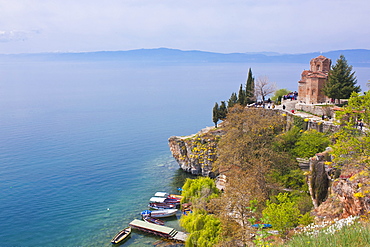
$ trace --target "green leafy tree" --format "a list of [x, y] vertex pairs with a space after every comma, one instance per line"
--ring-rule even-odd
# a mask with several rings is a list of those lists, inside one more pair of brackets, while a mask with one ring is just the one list
[[279, 96], [280, 98], [280, 99], [285, 95], [289, 94], [290, 92], [289, 90], [284, 88], [285, 89], [280, 89], [276, 90], [274, 94], [271, 98], [271, 100], [275, 101], [278, 100]]
[[[359, 161], [368, 165], [370, 164], [370, 136], [368, 127], [370, 123], [370, 93], [368, 92], [362, 96], [356, 93], [352, 94], [347, 106], [343, 108], [343, 111], [339, 111], [336, 113], [336, 117], [340, 122], [342, 127], [339, 132], [333, 134], [335, 141], [333, 148], [334, 161], [338, 163], [358, 162]], [[365, 126], [361, 131], [358, 125], [360, 119]]]
[[186, 216], [182, 217], [179, 224], [189, 232], [189, 234], [186, 240], [185, 247], [211, 247], [215, 246], [218, 242], [220, 238], [220, 233], [222, 229], [221, 227], [221, 223], [219, 219], [213, 215], [208, 214], [205, 210], [194, 209], [193, 213]]
[[183, 197], [181, 201], [183, 203], [192, 203], [193, 213], [187, 215], [181, 218], [180, 225], [186, 229], [190, 233], [186, 241], [185, 245], [190, 247], [195, 246], [199, 247], [200, 246], [208, 247], [214, 246], [219, 240], [221, 229], [220, 220], [215, 215], [211, 215], [206, 211], [207, 207], [207, 203], [213, 199], [216, 199], [219, 195], [219, 191], [216, 187], [214, 180], [208, 177], [200, 177], [196, 179], [187, 179], [183, 187], [182, 195]]
[[314, 156], [317, 153], [324, 151], [326, 147], [330, 144], [330, 140], [329, 139], [325, 134], [312, 129], [312, 130], [305, 131], [299, 138], [296, 143], [293, 152], [297, 157], [306, 158]]
[[286, 152], [292, 154], [293, 150], [295, 147], [296, 143], [302, 134], [301, 129], [295, 126], [294, 126], [288, 131], [280, 134], [276, 136], [272, 143], [273, 145], [274, 150], [278, 152]]
[[219, 107], [217, 102], [216, 102], [213, 108], [213, 118], [212, 118], [216, 128], [217, 128], [217, 124], [220, 118], [219, 115]]
[[249, 68], [247, 80], [246, 85], [245, 95], [246, 99], [246, 104], [250, 104], [254, 102], [255, 100], [254, 92], [255, 88], [254, 82], [255, 80], [255, 78], [253, 77], [251, 68]]
[[232, 108], [234, 105], [238, 103], [238, 98], [236, 93], [234, 93], [236, 92], [232, 93], [230, 99], [229, 99], [227, 104], [228, 108]]
[[213, 198], [214, 198], [218, 197], [219, 193], [219, 191], [216, 187], [214, 180], [208, 177], [200, 177], [196, 179], [187, 179], [183, 187], [182, 195], [183, 197], [181, 202], [184, 203], [191, 202], [195, 208], [205, 208], [207, 202]]
[[352, 66], [348, 65], [347, 61], [342, 54], [340, 57], [330, 71], [329, 70], [328, 80], [323, 89], [324, 94], [329, 97], [335, 100], [338, 99], [348, 99], [353, 92], [357, 92], [356, 93], [360, 92], [360, 86], [356, 86], [357, 80], [354, 72], [352, 72]]
[[220, 120], [224, 120], [226, 118], [227, 114], [227, 109], [225, 101], [221, 101], [221, 104], [219, 108], [219, 118]]
[[243, 90], [243, 86], [241, 83], [238, 94], [238, 99], [237, 103], [243, 106], [245, 106], [246, 102], [246, 94], [244, 88]]
[[284, 235], [286, 231], [298, 225], [299, 219], [301, 215], [299, 210], [297, 204], [289, 198], [288, 193], [279, 193], [276, 197], [277, 201], [276, 203], [271, 201], [272, 200], [267, 200], [266, 207], [262, 212], [264, 219], [272, 225], [272, 227], [280, 232], [280, 234]]

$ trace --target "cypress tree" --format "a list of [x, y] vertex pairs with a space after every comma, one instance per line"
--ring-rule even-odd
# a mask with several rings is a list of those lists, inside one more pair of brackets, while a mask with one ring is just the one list
[[238, 95], [238, 102], [236, 102], [243, 106], [245, 106], [246, 100], [245, 93], [245, 89], [244, 91], [243, 86], [241, 83]]
[[225, 101], [221, 101], [221, 104], [219, 108], [219, 118], [220, 120], [224, 120], [226, 118], [227, 114], [227, 110], [226, 106]]
[[340, 57], [330, 71], [329, 70], [328, 80], [323, 89], [324, 94], [329, 97], [333, 99], [348, 99], [353, 91], [357, 93], [360, 91], [360, 86], [354, 86], [357, 82], [356, 75], [355, 77], [355, 72], [352, 72], [352, 66], [349, 66], [344, 56], [342, 54]]
[[251, 68], [249, 68], [247, 81], [246, 84], [246, 104], [250, 104], [254, 102], [254, 80], [255, 80], [252, 74]]
[[238, 98], [236, 93], [234, 93], [236, 92], [232, 93], [230, 99], [228, 101], [227, 107], [230, 108], [234, 106], [238, 101]]
[[213, 109], [213, 124], [214, 122], [216, 129], [217, 127], [217, 123], [219, 119], [219, 107], [217, 102], [216, 102]]

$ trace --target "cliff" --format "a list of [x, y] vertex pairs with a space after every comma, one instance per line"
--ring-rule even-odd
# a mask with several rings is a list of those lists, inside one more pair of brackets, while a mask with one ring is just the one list
[[173, 156], [183, 170], [191, 173], [195, 175], [209, 176], [213, 177], [212, 168], [212, 164], [216, 161], [217, 157], [216, 151], [218, 142], [220, 138], [224, 133], [223, 128], [218, 128], [208, 127], [193, 135], [182, 137], [177, 136], [173, 136], [169, 138], [169, 146]]
[[[218, 141], [225, 132], [222, 127], [222, 122], [218, 128], [208, 127], [195, 134], [187, 136], [173, 136], [168, 139], [170, 150], [173, 156], [183, 170], [196, 175], [209, 176], [213, 176], [212, 171], [212, 166], [217, 158], [217, 145]], [[324, 121], [317, 117], [313, 118], [312, 115], [300, 113], [293, 114], [293, 113], [279, 109], [274, 109], [286, 117], [286, 129], [290, 129], [294, 125], [295, 125], [303, 129], [315, 129], [320, 132], [335, 132], [339, 127], [335, 125], [330, 121]], [[312, 116], [307, 123], [303, 120], [309, 116]]]
[[369, 214], [370, 210], [370, 173], [368, 168], [366, 165], [356, 164], [351, 164], [344, 166], [334, 174], [330, 175], [331, 184], [328, 191], [329, 195], [326, 201], [323, 202], [320, 206], [315, 209], [314, 213], [318, 218], [333, 219], [338, 217], [345, 218], [351, 215], [356, 216]]
[[[354, 216], [365, 215], [370, 213], [370, 172], [368, 167], [363, 164], [348, 164], [343, 166], [341, 165], [335, 164], [331, 161], [330, 148], [328, 148], [325, 152], [317, 154], [308, 160], [309, 170], [306, 174], [307, 181], [314, 209], [313, 213], [318, 221], [323, 220], [332, 220], [336, 218], [345, 218], [351, 215]], [[300, 161], [300, 165], [304, 163], [304, 161]]]

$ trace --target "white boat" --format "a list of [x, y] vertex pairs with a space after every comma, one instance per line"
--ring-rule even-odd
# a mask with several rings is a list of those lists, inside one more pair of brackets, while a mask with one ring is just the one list
[[150, 202], [160, 203], [164, 203], [165, 202], [167, 198], [161, 197], [151, 197], [150, 200]]
[[169, 197], [169, 194], [165, 192], [156, 192], [154, 196], [157, 197], [162, 197], [166, 198]]
[[152, 217], [157, 218], [168, 217], [176, 215], [176, 214], [178, 210], [179, 209], [162, 209], [164, 210], [160, 210], [152, 211], [151, 216]]
[[141, 213], [143, 216], [147, 215], [154, 218], [159, 218], [170, 217], [176, 215], [178, 209], [164, 209], [160, 210], [156, 210], [154, 211], [146, 210]]

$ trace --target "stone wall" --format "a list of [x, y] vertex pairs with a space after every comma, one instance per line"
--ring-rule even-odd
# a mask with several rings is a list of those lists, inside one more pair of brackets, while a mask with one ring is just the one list
[[321, 115], [330, 116], [332, 119], [334, 116], [334, 112], [330, 109], [334, 106], [330, 105], [324, 106], [320, 105], [306, 104], [298, 103], [295, 105], [295, 109], [311, 113], [314, 115], [321, 116]]
[[[331, 121], [319, 120], [321, 118], [316, 118], [317, 120], [310, 119], [309, 121], [304, 123], [305, 126], [303, 128], [304, 130], [313, 129], [317, 130], [317, 131], [326, 133], [329, 132], [334, 132], [338, 130], [339, 130], [340, 126], [336, 125], [332, 122]], [[289, 111], [285, 111], [280, 109], [277, 109], [278, 112], [279, 110], [281, 114], [285, 114], [287, 119], [287, 128], [285, 129], [290, 129], [297, 121], [297, 119], [299, 119], [303, 122], [305, 118], [301, 116], [298, 114], [293, 113]]]

